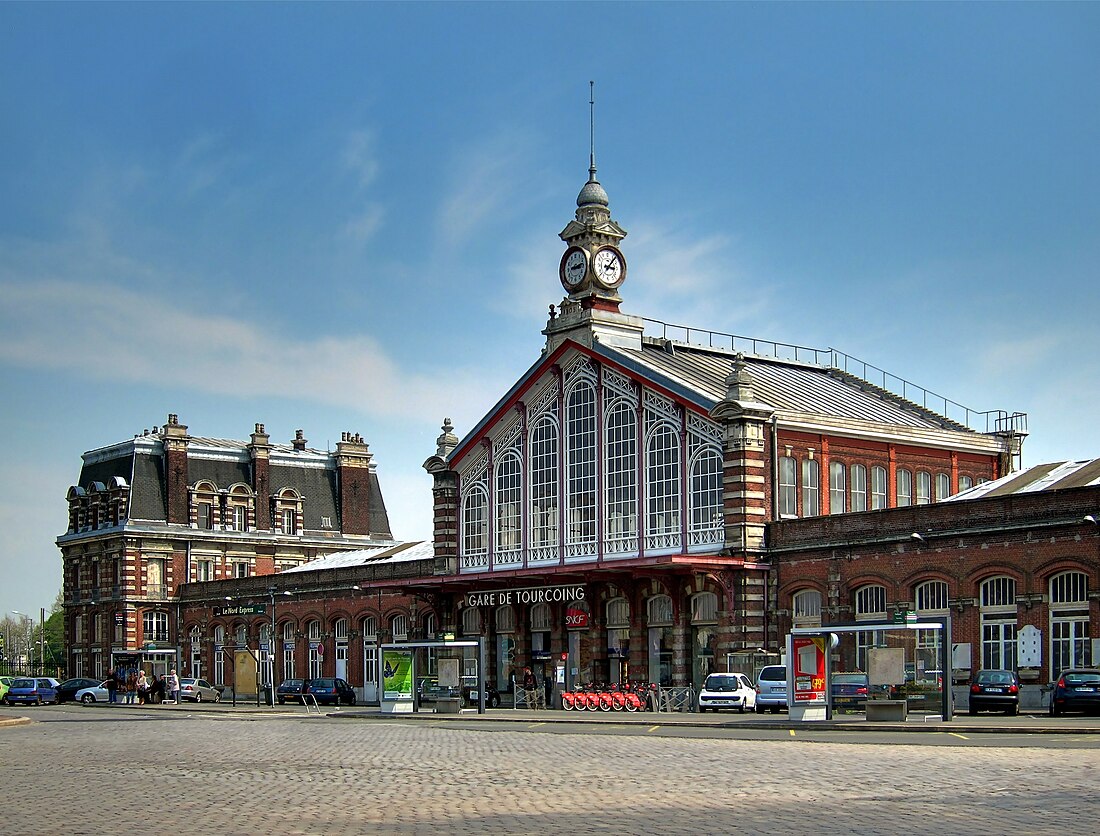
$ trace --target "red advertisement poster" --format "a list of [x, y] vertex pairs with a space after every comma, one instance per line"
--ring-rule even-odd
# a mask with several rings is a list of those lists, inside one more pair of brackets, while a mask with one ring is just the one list
[[825, 664], [825, 655], [826, 637], [807, 637], [797, 636], [792, 638], [794, 701], [799, 702], [826, 702]]

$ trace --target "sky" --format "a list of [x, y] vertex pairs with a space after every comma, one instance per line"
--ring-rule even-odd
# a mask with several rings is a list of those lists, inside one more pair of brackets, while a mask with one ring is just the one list
[[194, 436], [245, 439], [259, 421], [277, 442], [289, 442], [298, 427], [316, 449], [333, 448], [343, 431], [360, 432], [371, 446], [395, 536], [409, 541], [431, 536], [431, 480], [422, 469], [447, 416], [463, 436], [539, 356], [548, 307], [563, 299], [556, 268], [589, 162], [589, 80], [596, 81], [595, 159], [616, 220], [628, 231], [622, 311], [677, 324], [845, 352], [972, 409], [1028, 413], [1023, 465], [1100, 456], [1100, 341], [1096, 321], [1100, 298], [1100, 4], [353, 3], [139, 4], [0, 3], [0, 346], [0, 614], [49, 607], [60, 589], [66, 489], [78, 480], [82, 453], [160, 426], [174, 412]]

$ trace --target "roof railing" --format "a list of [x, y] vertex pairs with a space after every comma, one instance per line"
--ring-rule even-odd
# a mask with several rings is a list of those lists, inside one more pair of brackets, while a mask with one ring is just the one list
[[713, 349], [769, 357], [782, 361], [811, 364], [845, 373], [933, 413], [977, 432], [990, 433], [1027, 434], [1027, 413], [998, 410], [974, 410], [878, 367], [833, 348], [823, 349], [683, 326], [643, 317], [643, 322], [657, 326], [661, 338]]

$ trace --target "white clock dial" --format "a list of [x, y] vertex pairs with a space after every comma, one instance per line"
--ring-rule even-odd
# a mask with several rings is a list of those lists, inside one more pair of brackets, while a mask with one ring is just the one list
[[561, 269], [562, 283], [571, 288], [578, 286], [586, 275], [588, 267], [588, 260], [586, 252], [579, 248], [572, 248], [564, 254]]
[[598, 251], [593, 260], [594, 275], [601, 284], [609, 288], [617, 287], [625, 277], [625, 264], [621, 255], [615, 249], [608, 247]]

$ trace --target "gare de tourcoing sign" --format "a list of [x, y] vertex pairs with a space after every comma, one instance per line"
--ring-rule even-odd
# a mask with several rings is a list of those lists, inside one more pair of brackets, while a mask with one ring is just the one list
[[533, 587], [514, 589], [499, 589], [483, 591], [475, 591], [467, 593], [465, 603], [467, 607], [487, 607], [520, 604], [556, 603], [585, 600], [584, 585], [573, 585]]

